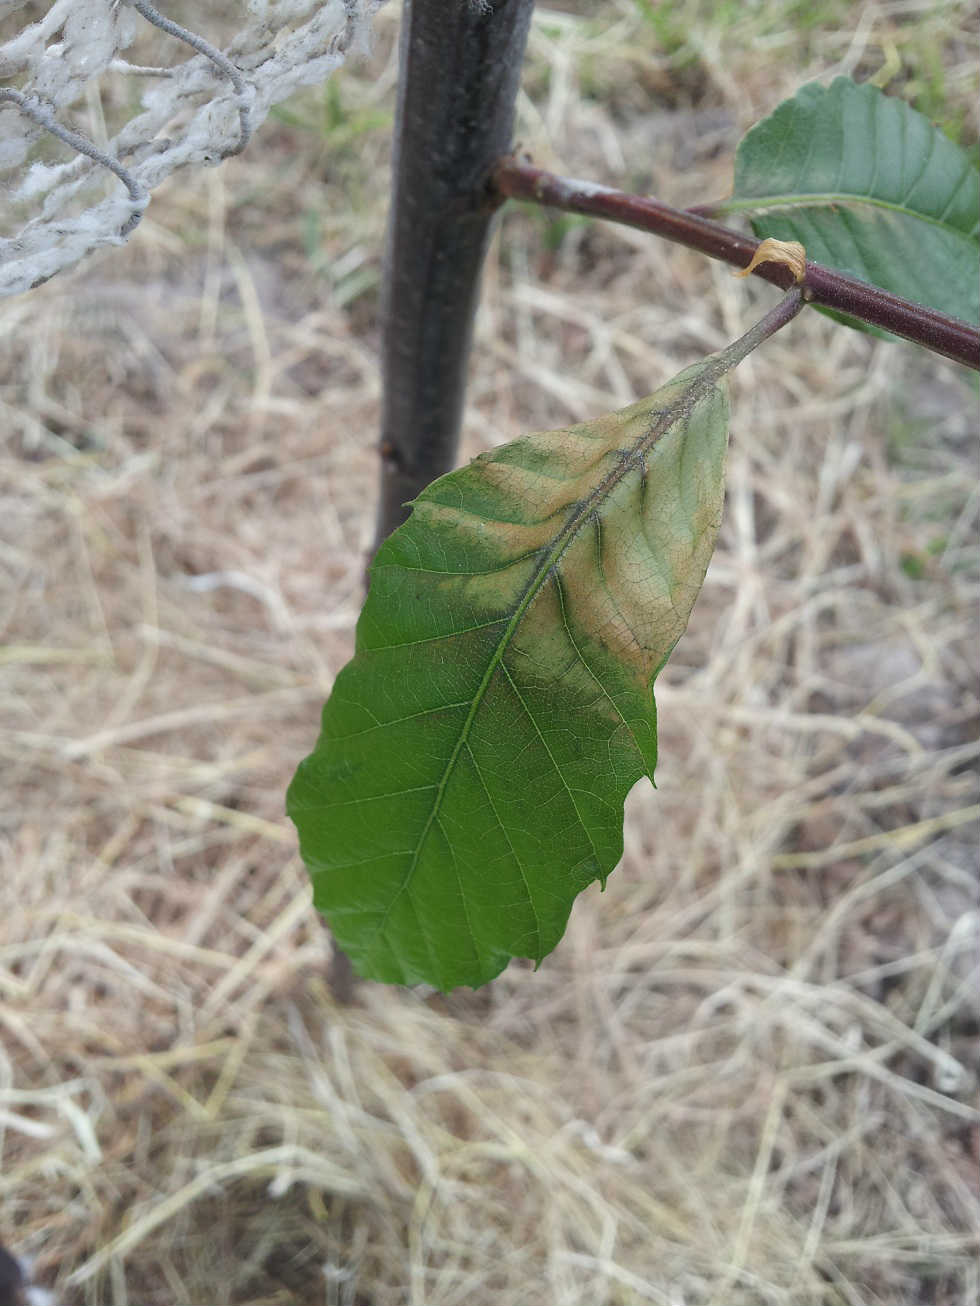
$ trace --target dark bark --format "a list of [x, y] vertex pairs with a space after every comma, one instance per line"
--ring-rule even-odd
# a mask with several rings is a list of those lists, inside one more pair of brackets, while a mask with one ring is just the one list
[[[406, 502], [455, 464], [467, 366], [482, 265], [493, 216], [501, 201], [487, 188], [491, 167], [512, 148], [513, 115], [534, 0], [406, 0], [403, 19], [383, 303], [383, 407], [381, 441], [381, 490], [376, 547], [407, 517]], [[335, 1000], [346, 1004], [352, 1000], [355, 978], [349, 958], [335, 945], [328, 978]]]
[[474, 0], [406, 0], [400, 51], [400, 77], [386, 261], [383, 358], [382, 477], [377, 544], [408, 516], [404, 504], [435, 478], [455, 466], [468, 357], [482, 265], [496, 203], [485, 185], [492, 165], [512, 147], [513, 114], [533, 0], [495, 0], [482, 6]]

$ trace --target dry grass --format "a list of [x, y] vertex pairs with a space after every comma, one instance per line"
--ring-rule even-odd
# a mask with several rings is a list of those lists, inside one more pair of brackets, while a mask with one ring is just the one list
[[[131, 245], [0, 309], [0, 471], [2, 840], [0, 854], [0, 1239], [37, 1258], [38, 1274], [69, 1305], [548, 1306], [962, 1306], [980, 1299], [977, 1264], [976, 508], [974, 393], [952, 365], [803, 316], [736, 375], [729, 510], [720, 546], [689, 633], [663, 679], [659, 792], [642, 785], [628, 801], [627, 855], [604, 893], [583, 894], [564, 942], [536, 974], [516, 965], [484, 992], [447, 997], [362, 985], [354, 1006], [337, 1009], [325, 983], [326, 944], [283, 811], [283, 788], [313, 739], [319, 705], [351, 648], [365, 551], [372, 537], [378, 392], [376, 303], [388, 132], [370, 117], [391, 108], [393, 12], [382, 15], [374, 61], [336, 82], [344, 112], [326, 134], [270, 123], [245, 159], [169, 186]], [[588, 17], [538, 12], [520, 135], [539, 161], [691, 203], [724, 193], [740, 131], [808, 76], [900, 63], [899, 82], [940, 76], [951, 115], [970, 125], [976, 73], [966, 5], [871, 4], [794, 29], [801, 7], [704, 6], [688, 47], [660, 56], [640, 7], [621, 0]], [[630, 401], [741, 331], [773, 296], [694, 255], [632, 232], [508, 214], [489, 260], [466, 428], [467, 455], [531, 428], [565, 424]], [[312, 95], [294, 109], [314, 120], [323, 103]]]

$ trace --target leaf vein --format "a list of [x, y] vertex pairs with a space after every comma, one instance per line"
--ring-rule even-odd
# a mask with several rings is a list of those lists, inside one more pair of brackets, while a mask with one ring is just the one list
[[540, 918], [533, 896], [531, 885], [524, 867], [511, 839], [506, 823], [502, 820], [493, 799], [492, 790], [485, 780], [472, 746], [467, 743], [467, 751], [482, 785], [495, 820], [505, 838], [521, 877], [525, 890], [527, 904], [530, 908], [534, 919], [535, 945], [533, 955], [536, 959], [541, 956], [542, 930]]
[[545, 752], [563, 788], [572, 804], [580, 826], [585, 833], [594, 857], [599, 861], [598, 851], [595, 846], [591, 831], [584, 820], [574, 795], [550, 746], [547, 741], [529, 704], [521, 693], [520, 689], [505, 662], [501, 661], [501, 668], [532, 725]]

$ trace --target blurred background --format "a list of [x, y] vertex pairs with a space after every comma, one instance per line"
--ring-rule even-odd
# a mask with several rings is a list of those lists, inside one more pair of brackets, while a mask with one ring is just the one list
[[[37, 1277], [70, 1306], [524, 1306], [962, 1306], [980, 1299], [978, 1266], [977, 511], [975, 377], [909, 344], [878, 341], [806, 312], [734, 374], [729, 499], [721, 539], [689, 631], [659, 682], [661, 765], [627, 801], [626, 856], [607, 884], [579, 897], [565, 940], [537, 971], [516, 963], [486, 990], [448, 995], [360, 984], [353, 1006], [337, 1006], [325, 981], [329, 949], [283, 808], [285, 785], [316, 737], [320, 706], [352, 648], [377, 489], [379, 307], [400, 8], [380, 12], [370, 53], [274, 112], [243, 157], [168, 181], [130, 242], [0, 308], [0, 1242], [34, 1258]], [[902, 96], [976, 153], [978, 68], [972, 4], [831, 0], [586, 0], [537, 6], [518, 108], [517, 139], [538, 165], [690, 206], [725, 196], [740, 135], [806, 81], [845, 73]], [[487, 258], [461, 455], [627, 405], [743, 331], [778, 295], [694, 253], [627, 229], [516, 205], [506, 208]], [[224, 40], [239, 6], [167, 6]]]

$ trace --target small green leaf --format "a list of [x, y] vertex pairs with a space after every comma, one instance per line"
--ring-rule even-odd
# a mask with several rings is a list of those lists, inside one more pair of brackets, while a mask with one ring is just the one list
[[724, 374], [737, 360], [730, 350], [689, 369], [642, 402], [591, 423], [521, 438], [436, 481], [415, 500], [410, 519], [383, 544], [372, 567], [370, 591], [358, 625], [355, 657], [338, 675], [315, 750], [299, 767], [287, 797], [320, 908], [360, 974], [380, 980], [450, 987], [485, 983], [517, 955], [541, 960], [560, 940], [575, 896], [595, 879], [603, 881], [621, 858], [623, 802], [630, 788], [656, 765], [656, 718], [651, 684], [685, 628], [711, 556], [722, 511], [728, 412]]
[[736, 153], [733, 197], [712, 210], [717, 215], [747, 213], [756, 236], [801, 241], [811, 260], [968, 322], [980, 323], [977, 265], [980, 254], [979, 174], [965, 153], [928, 120], [903, 101], [887, 96], [873, 86], [838, 77], [827, 89], [812, 82], [746, 133]]

